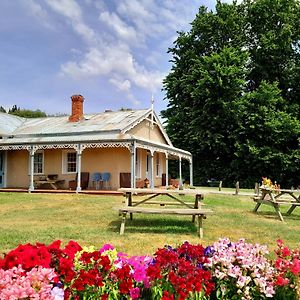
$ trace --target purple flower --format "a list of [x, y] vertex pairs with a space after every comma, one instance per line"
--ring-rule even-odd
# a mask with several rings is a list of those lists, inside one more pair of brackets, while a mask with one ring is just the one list
[[213, 255], [214, 251], [214, 249], [210, 246], [209, 246], [205, 248], [204, 251], [204, 255], [210, 257]]

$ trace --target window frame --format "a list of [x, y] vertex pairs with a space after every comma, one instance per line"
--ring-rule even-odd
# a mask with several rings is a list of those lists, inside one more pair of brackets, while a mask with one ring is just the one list
[[[33, 175], [44, 175], [44, 152], [43, 150], [39, 150], [34, 153], [33, 170]], [[36, 170], [36, 166], [37, 164], [41, 164], [41, 172], [35, 172]], [[36, 161], [37, 154], [38, 155], [42, 155], [42, 161], [40, 162]], [[30, 171], [30, 167], [29, 165], [29, 169]]]
[[[65, 150], [63, 151], [62, 160], [62, 174], [76, 174], [77, 172], [78, 167], [77, 156], [77, 152], [75, 151], [69, 150]], [[68, 154], [75, 154], [75, 171], [68, 171], [69, 162], [68, 159]]]

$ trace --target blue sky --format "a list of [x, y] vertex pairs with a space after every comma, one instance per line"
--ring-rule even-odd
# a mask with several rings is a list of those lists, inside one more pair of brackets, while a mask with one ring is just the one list
[[49, 114], [70, 113], [71, 107], [70, 95], [79, 94], [85, 96], [84, 113], [102, 112], [106, 109], [132, 108], [137, 109], [150, 107], [151, 94], [154, 94], [154, 105], [157, 112], [165, 108], [167, 104], [162, 91], [162, 80], [170, 70], [169, 55], [167, 51], [177, 36], [176, 31], [189, 30], [190, 22], [194, 19], [200, 5], [205, 5], [213, 9], [215, 0], [179, 0], [22, 0], [0, 0], [0, 104], [7, 109], [15, 104], [26, 109], [39, 109]]

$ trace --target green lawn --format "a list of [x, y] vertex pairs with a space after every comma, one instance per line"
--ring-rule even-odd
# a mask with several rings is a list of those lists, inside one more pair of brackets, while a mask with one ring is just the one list
[[[126, 252], [131, 255], [146, 254], [152, 254], [157, 248], [167, 244], [176, 245], [186, 240], [195, 243], [201, 242], [205, 245], [209, 245], [220, 237], [228, 237], [234, 240], [244, 237], [249, 242], [255, 243], [268, 244], [271, 251], [276, 247], [276, 240], [280, 238], [293, 248], [300, 247], [300, 207], [297, 207], [291, 216], [286, 216], [287, 207], [282, 208], [283, 215], [285, 222], [280, 221], [271, 207], [261, 207], [257, 214], [253, 213], [254, 203], [249, 196], [217, 195], [206, 195], [204, 202], [206, 208], [212, 208], [214, 212], [204, 222], [204, 239], [200, 240], [197, 236], [196, 226], [190, 222], [192, 217], [164, 215], [135, 215], [133, 221], [127, 220], [125, 234], [120, 237], [119, 232], [121, 219], [113, 208], [122, 205], [123, 196], [78, 195], [74, 194], [37, 194], [15, 193], [0, 193], [0, 253], [6, 252], [21, 243], [33, 243], [38, 242], [49, 243], [56, 239], [60, 239], [64, 242], [73, 239], [84, 245], [94, 245], [99, 247], [106, 243], [111, 243], [120, 251]], [[188, 201], [194, 201], [191, 196]]]

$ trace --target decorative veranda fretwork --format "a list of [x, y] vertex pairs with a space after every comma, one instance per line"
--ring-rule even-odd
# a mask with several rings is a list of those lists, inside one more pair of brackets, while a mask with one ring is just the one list
[[38, 144], [26, 145], [14, 145], [0, 146], [0, 151], [3, 150], [27, 150], [29, 151], [33, 149], [35, 151], [39, 150], [54, 149], [73, 149], [77, 151], [81, 150], [81, 151], [87, 148], [113, 148], [124, 147], [128, 149], [130, 149], [131, 143], [127, 142], [101, 142], [97, 143], [83, 143], [77, 144], [79, 143], [69, 144], [44, 144], [36, 145]]
[[32, 146], [30, 145], [8, 145], [6, 146], [0, 146], [0, 150], [4, 150], [2, 151], [7, 150], [28, 150], [28, 151], [32, 149]]
[[177, 150], [163, 149], [158, 146], [155, 146], [143, 144], [141, 143], [137, 143], [136, 146], [136, 148], [140, 148], [148, 150], [153, 154], [155, 152], [159, 152], [167, 154], [168, 156], [171, 155], [178, 157], [180, 157], [183, 159], [185, 159], [191, 162], [192, 157], [186, 154], [181, 153], [176, 151]]
[[79, 145], [77, 144], [51, 144], [53, 145], [47, 144], [49, 145], [34, 145], [34, 148], [37, 150], [55, 149], [72, 149], [77, 150], [79, 149]]
[[130, 150], [131, 143], [127, 142], [101, 142], [97, 143], [85, 143], [81, 144], [81, 150], [83, 150], [87, 148], [126, 148]]
[[[10, 145], [0, 146], [0, 150], [25, 150], [32, 151], [51, 149], [73, 149], [80, 152], [88, 148], [126, 148], [131, 152], [133, 145], [131, 142], [99, 142], [97, 143], [81, 143], [59, 144], [48, 144], [16, 145]], [[159, 146], [149, 145], [143, 143], [137, 142], [136, 144], [136, 148], [140, 148], [148, 150], [152, 153], [157, 152], [165, 153], [165, 154], [174, 156], [191, 161], [191, 156], [171, 149], [160, 148]]]

